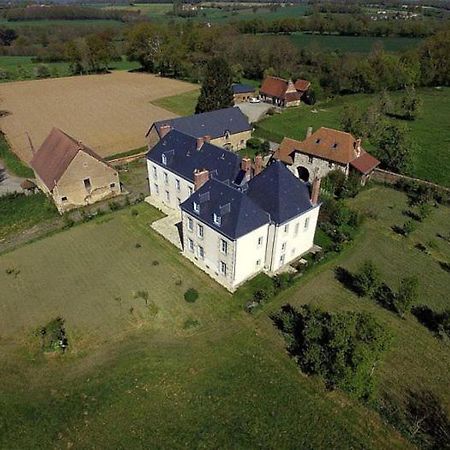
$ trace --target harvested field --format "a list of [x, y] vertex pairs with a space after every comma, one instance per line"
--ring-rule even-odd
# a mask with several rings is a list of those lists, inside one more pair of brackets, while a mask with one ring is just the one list
[[12, 113], [0, 119], [0, 127], [7, 137], [13, 150], [22, 159], [27, 162], [32, 158], [27, 132], [35, 148], [39, 147], [53, 126], [58, 127], [84, 142], [104, 157], [142, 147], [145, 143], [145, 133], [153, 121], [175, 117], [173, 113], [151, 103], [156, 99], [190, 91], [198, 87], [188, 83], [147, 74], [117, 71], [110, 74], [15, 82], [0, 85], [0, 109]]

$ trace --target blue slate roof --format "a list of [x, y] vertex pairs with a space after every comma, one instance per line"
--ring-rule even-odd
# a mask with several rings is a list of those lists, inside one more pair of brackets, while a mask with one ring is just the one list
[[[242, 177], [240, 166], [241, 158], [237, 154], [207, 142], [203, 143], [199, 151], [197, 148], [197, 139], [193, 137], [176, 130], [172, 130], [159, 141], [147, 154], [147, 159], [156, 163], [160, 166], [164, 167], [189, 181], [193, 182], [194, 178], [193, 174], [196, 169], [208, 169], [211, 177], [225, 182], [226, 181], [231, 183], [238, 182]], [[166, 164], [162, 163], [164, 158]]]
[[[270, 222], [270, 218], [268, 214], [245, 194], [242, 191], [214, 179], [211, 179], [198, 190], [194, 192], [185, 202], [180, 205], [181, 209], [193, 216], [225, 236], [234, 240]], [[194, 203], [199, 204], [200, 210], [198, 213], [194, 211]], [[220, 218], [220, 226], [214, 220], [214, 213]]]
[[247, 195], [257, 204], [269, 214], [273, 222], [277, 224], [281, 224], [311, 209], [313, 206], [310, 200], [310, 195], [308, 185], [300, 180], [280, 161], [275, 161], [258, 175], [249, 181]]
[[255, 88], [251, 86], [242, 84], [234, 83], [236, 84], [232, 84], [232, 89], [234, 94], [238, 94], [249, 93], [255, 92]]
[[251, 127], [246, 116], [242, 113], [240, 109], [236, 107], [232, 107], [223, 109], [194, 115], [190, 116], [164, 120], [153, 123], [160, 136], [160, 127], [164, 125], [171, 125], [172, 128], [194, 137], [202, 137], [207, 135], [214, 139], [223, 136], [228, 132], [234, 134], [251, 130]]

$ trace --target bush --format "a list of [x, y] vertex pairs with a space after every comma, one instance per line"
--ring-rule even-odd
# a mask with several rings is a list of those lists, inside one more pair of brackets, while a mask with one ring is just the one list
[[11, 74], [8, 70], [1, 68], [0, 69], [0, 80], [9, 80], [11, 78]]
[[246, 142], [247, 147], [251, 148], [252, 149], [259, 150], [261, 146], [262, 142], [259, 138], [251, 137], [253, 138], [248, 139], [247, 144]]
[[184, 298], [186, 302], [191, 303], [195, 303], [199, 296], [199, 293], [194, 289], [193, 288], [189, 288], [184, 294]]
[[64, 318], [58, 317], [39, 330], [42, 342], [41, 341], [42, 350], [48, 352], [60, 351], [64, 352], [68, 346], [68, 340], [66, 334], [64, 323]]
[[47, 65], [43, 64], [39, 64], [35, 67], [34, 72], [35, 76], [38, 78], [49, 78], [50, 76], [50, 71]]
[[368, 296], [373, 294], [376, 290], [380, 282], [380, 278], [379, 273], [372, 261], [368, 260], [363, 263], [363, 264], [359, 270], [354, 274], [354, 286], [357, 293], [361, 296]]

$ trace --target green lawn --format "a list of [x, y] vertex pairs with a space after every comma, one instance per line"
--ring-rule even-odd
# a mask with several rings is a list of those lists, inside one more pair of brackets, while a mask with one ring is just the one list
[[[413, 174], [417, 177], [432, 181], [445, 186], [450, 186], [450, 174], [448, 170], [450, 166], [450, 129], [448, 125], [448, 118], [450, 114], [450, 88], [440, 89], [421, 89], [419, 92], [424, 103], [420, 117], [413, 122], [405, 122], [410, 128], [412, 136], [418, 145], [413, 157]], [[311, 107], [304, 105], [298, 108], [287, 109], [283, 113], [274, 115], [258, 123], [256, 135], [263, 138], [279, 142], [286, 136], [301, 140], [305, 138], [306, 130], [310, 125], [315, 130], [321, 126], [340, 128], [341, 112], [346, 104], [351, 104], [362, 107], [367, 107], [374, 99], [376, 95], [351, 95], [337, 98], [327, 102], [321, 102]], [[400, 94], [393, 93], [392, 98]]]
[[10, 149], [4, 135], [0, 131], [0, 160], [2, 161], [9, 172], [19, 177], [28, 178], [34, 177], [34, 173], [32, 169], [24, 164]]
[[197, 101], [199, 94], [199, 90], [194, 90], [188, 92], [173, 96], [166, 97], [158, 99], [151, 103], [155, 105], [161, 107], [181, 116], [185, 116], [194, 114]]
[[[365, 299], [358, 299], [335, 281], [332, 270], [335, 263], [353, 269], [365, 258], [372, 257], [390, 283], [404, 274], [419, 273], [421, 302], [441, 309], [448, 299], [448, 274], [439, 267], [434, 257], [450, 257], [449, 245], [439, 240], [431, 257], [417, 251], [413, 246], [416, 240], [428, 241], [448, 226], [448, 209], [438, 208], [408, 240], [392, 234], [390, 226], [404, 219], [400, 212], [407, 202], [403, 193], [377, 187], [363, 192], [352, 204], [359, 210], [372, 212], [355, 244], [334, 261], [310, 273], [253, 317], [242, 311], [242, 305], [248, 298], [248, 289], [242, 289], [233, 297], [180, 255], [176, 249], [151, 230], [148, 225], [161, 214], [146, 204], [133, 207], [139, 215], [132, 215], [130, 207], [22, 247], [0, 257], [1, 312], [0, 317], [0, 448], [72, 447], [133, 448], [196, 448], [410, 448], [405, 442], [370, 409], [337, 392], [326, 392], [318, 379], [303, 376], [284, 350], [284, 342], [266, 314], [286, 302], [318, 304], [331, 309], [369, 310], [396, 335], [393, 346], [379, 372], [381, 392], [401, 396], [411, 384], [430, 387], [450, 406], [447, 388], [448, 350], [410, 315], [403, 321]], [[66, 357], [44, 357], [39, 350], [39, 339], [32, 331], [59, 314], [66, 319], [70, 347]], [[201, 294], [195, 304], [185, 303], [183, 293], [192, 286]], [[148, 290], [150, 307], [133, 293]], [[15, 268], [17, 275], [5, 272]]]

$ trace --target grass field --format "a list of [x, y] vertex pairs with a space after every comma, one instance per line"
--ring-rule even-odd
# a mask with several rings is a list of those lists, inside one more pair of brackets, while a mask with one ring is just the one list
[[[403, 440], [372, 411], [338, 392], [326, 392], [318, 379], [301, 375], [284, 350], [284, 342], [266, 315], [286, 302], [317, 304], [333, 310], [348, 309], [371, 311], [395, 336], [392, 347], [379, 370], [381, 393], [394, 396], [399, 402], [409, 386], [431, 388], [450, 407], [447, 379], [449, 368], [448, 347], [434, 337], [409, 314], [404, 321], [367, 300], [357, 298], [334, 279], [333, 267], [338, 264], [354, 270], [364, 258], [373, 258], [387, 281], [394, 284], [407, 273], [420, 275], [420, 302], [441, 309], [448, 303], [448, 274], [441, 269], [435, 259], [450, 258], [449, 244], [436, 238], [436, 232], [449, 232], [448, 209], [436, 208], [428, 219], [407, 239], [396, 236], [389, 227], [405, 219], [400, 212], [407, 205], [404, 194], [378, 186], [364, 192], [351, 202], [355, 208], [370, 213], [354, 246], [346, 250], [339, 258], [310, 273], [253, 317], [241, 311], [246, 289], [232, 297], [177, 253], [175, 249], [147, 226], [161, 214], [144, 204], [137, 207], [137, 217], [127, 209], [111, 214], [0, 256], [0, 284], [2, 288], [0, 307], [0, 374], [2, 381], [0, 388], [0, 448], [35, 448], [36, 442], [43, 448], [91, 447], [130, 448], [146, 446], [170, 448], [202, 447], [241, 448], [410, 448]], [[71, 347], [65, 357], [48, 358], [39, 353], [39, 339], [31, 332], [58, 314], [65, 318]], [[189, 287], [195, 287], [201, 295], [195, 304], [185, 303], [182, 293]], [[434, 241], [431, 256], [415, 250], [414, 243]], [[149, 291], [150, 308], [132, 293], [140, 290]], [[20, 270], [17, 276], [6, 274], [7, 268]]]
[[110, 74], [83, 76], [5, 83], [0, 85], [1, 109], [12, 113], [0, 119], [0, 127], [7, 137], [12, 149], [23, 161], [29, 161], [31, 154], [27, 133], [35, 146], [39, 147], [52, 128], [58, 127], [90, 146], [103, 157], [136, 149], [145, 145], [145, 133], [154, 121], [175, 117], [173, 113], [151, 104], [155, 99], [173, 94], [179, 94], [193, 90], [197, 87], [189, 83], [142, 73], [129, 73], [122, 71], [115, 71]]
[[[39, 65], [31, 60], [34, 58], [27, 56], [0, 56], [0, 69], [6, 70], [10, 75], [8, 79], [2, 80], [2, 82], [8, 82], [16, 80], [21, 80], [36, 79], [35, 68]], [[59, 62], [55, 63], [44, 63], [49, 68], [51, 77], [66, 77], [71, 75], [70, 73], [68, 64], [64, 62]], [[139, 63], [127, 61], [124, 56], [121, 61], [115, 61], [111, 63], [109, 69], [112, 70], [132, 70], [137, 69], [140, 67]]]
[[192, 91], [177, 95], [161, 98], [154, 101], [152, 103], [157, 106], [165, 109], [179, 115], [185, 116], [194, 114], [196, 105], [199, 95], [199, 90], [194, 90]]
[[[420, 117], [414, 121], [406, 122], [411, 131], [411, 135], [417, 143], [417, 148], [413, 155], [413, 174], [418, 177], [450, 187], [450, 175], [448, 169], [450, 165], [450, 129], [448, 125], [448, 118], [450, 114], [450, 88], [441, 89], [423, 89], [419, 91], [421, 97], [424, 103]], [[340, 128], [341, 112], [346, 104], [351, 104], [364, 108], [372, 102], [375, 96], [363, 95], [338, 97], [328, 102], [318, 104], [311, 107], [303, 105], [299, 108], [289, 109], [280, 114], [268, 118], [258, 123], [256, 135], [268, 139], [279, 142], [286, 136], [301, 140], [305, 138], [306, 130], [310, 125], [315, 130], [321, 126]], [[393, 99], [398, 94], [393, 93]]]

